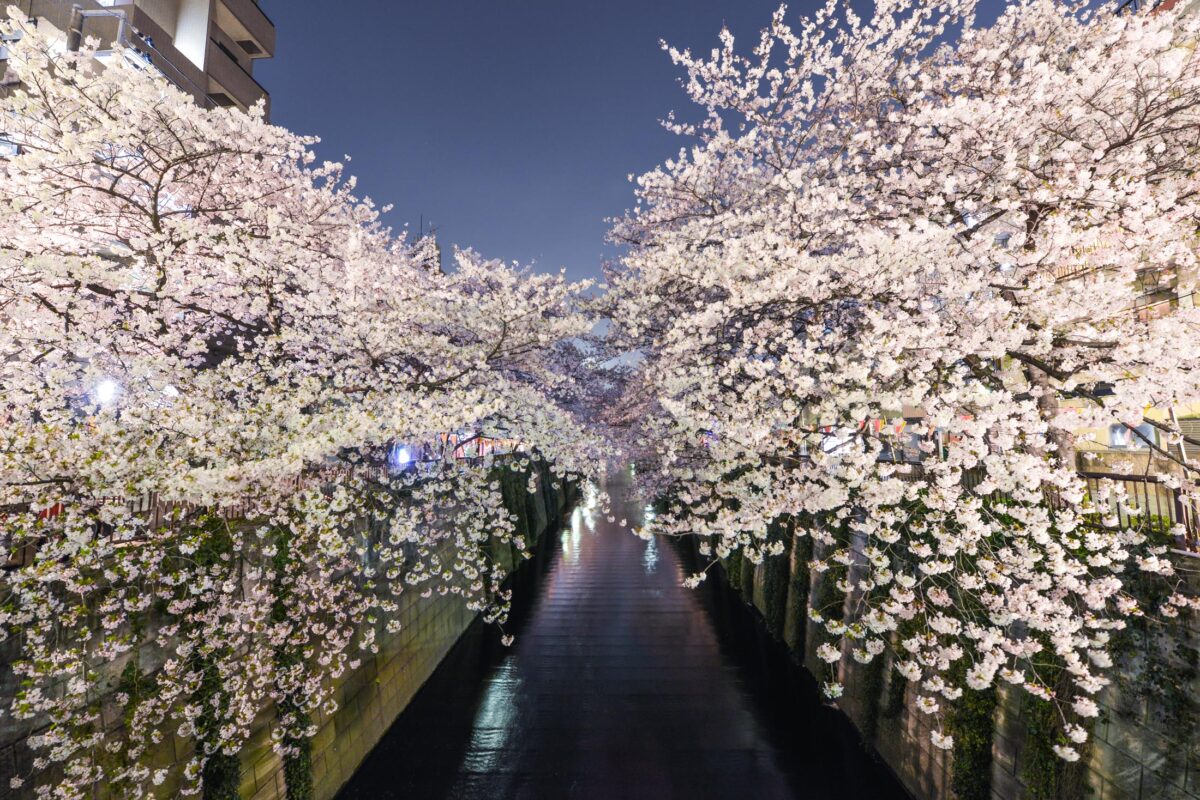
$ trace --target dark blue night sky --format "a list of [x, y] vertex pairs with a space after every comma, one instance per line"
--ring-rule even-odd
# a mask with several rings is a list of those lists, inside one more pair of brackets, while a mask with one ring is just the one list
[[255, 75], [272, 94], [273, 122], [323, 139], [319, 155], [335, 160], [348, 153], [362, 193], [396, 208], [387, 216], [393, 227], [433, 220], [443, 244], [469, 245], [487, 256], [531, 262], [541, 271], [566, 267], [572, 277], [596, 276], [605, 253], [606, 219], [633, 205], [628, 173], [645, 171], [672, 155], [682, 143], [657, 124], [672, 108], [683, 112], [689, 105], [676, 80], [679, 74], [657, 44], [661, 37], [678, 46], [710, 49], [723, 22], [750, 44], [778, 4], [777, 0], [348, 0], [335, 4], [314, 0], [260, 0], [278, 28], [277, 58], [259, 63]]
[[[550, 272], [565, 267], [572, 278], [598, 276], [602, 259], [613, 252], [604, 242], [607, 220], [633, 204], [628, 174], [645, 171], [673, 155], [683, 143], [657, 124], [670, 111], [691, 112], [677, 80], [680, 74], [657, 44], [660, 39], [701, 52], [711, 49], [724, 22], [749, 49], [779, 3], [773, 0], [343, 0], [336, 4], [314, 0], [260, 0], [278, 27], [277, 58], [259, 64], [256, 75], [273, 96], [273, 121], [298, 132], [321, 136], [320, 156], [336, 160], [349, 153], [361, 193], [396, 207], [387, 218], [394, 228], [435, 222], [442, 243], [470, 246], [489, 257], [519, 260]], [[790, 4], [793, 19], [820, 1], [805, 0]]]

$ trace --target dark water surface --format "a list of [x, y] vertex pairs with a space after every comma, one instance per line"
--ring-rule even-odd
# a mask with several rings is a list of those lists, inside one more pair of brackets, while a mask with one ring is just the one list
[[[551, 535], [537, 561], [518, 573], [518, 606], [507, 629], [518, 636], [512, 648], [501, 647], [498, 632], [477, 623], [471, 627], [340, 794], [340, 800], [474, 800], [507, 798], [595, 800], [745, 798], [803, 798], [807, 800], [884, 800], [907, 797], [891, 775], [866, 754], [845, 717], [819, 703], [813, 679], [790, 663], [781, 647], [764, 636], [747, 609], [713, 579], [696, 592], [681, 587], [686, 556], [667, 543], [641, 540], [585, 508], [576, 508], [564, 529]], [[620, 505], [621, 491], [611, 486], [616, 514], [637, 525], [642, 509]]]

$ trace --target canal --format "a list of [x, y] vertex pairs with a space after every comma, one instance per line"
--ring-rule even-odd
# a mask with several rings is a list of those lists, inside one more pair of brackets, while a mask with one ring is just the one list
[[[636, 798], [803, 798], [807, 800], [888, 800], [907, 796], [887, 770], [864, 751], [851, 725], [840, 713], [820, 704], [813, 679], [793, 664], [731, 592], [712, 579], [697, 591], [681, 587], [687, 554], [665, 542], [644, 541], [584, 508], [576, 508], [565, 526], [517, 576], [517, 606], [507, 629], [517, 640], [511, 648], [501, 646], [498, 630], [476, 623], [466, 633], [339, 795], [340, 800], [479, 800], [497, 798], [620, 800]], [[643, 513], [613, 487], [615, 513], [635, 525]]]

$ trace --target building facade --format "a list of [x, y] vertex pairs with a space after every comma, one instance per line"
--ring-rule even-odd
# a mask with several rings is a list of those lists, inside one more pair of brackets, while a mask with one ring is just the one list
[[269, 112], [269, 93], [253, 78], [254, 61], [274, 56], [276, 35], [275, 26], [254, 0], [16, 0], [16, 5], [42, 30], [63, 38], [67, 47], [76, 46], [81, 39], [96, 37], [103, 52], [111, 52], [116, 43], [125, 46], [127, 56], [139, 59], [160, 72], [206, 107], [236, 107], [246, 110], [262, 100]]

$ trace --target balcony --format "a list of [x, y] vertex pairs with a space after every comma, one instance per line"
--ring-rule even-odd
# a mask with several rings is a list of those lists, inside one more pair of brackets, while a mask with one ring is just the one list
[[248, 70], [239, 63], [236, 53], [224, 37], [218, 38], [219, 31], [213, 30], [214, 35], [209, 39], [206, 61], [209, 80], [208, 96], [215, 104], [226, 106], [235, 105], [243, 109], [249, 108], [261, 99], [269, 100], [268, 92], [250, 75]]
[[275, 53], [276, 37], [275, 26], [254, 0], [216, 0], [214, 7], [214, 21], [219, 28], [233, 40], [249, 59], [271, 58]]
[[1182, 13], [1195, 13], [1200, 10], [1200, 0], [1125, 0], [1117, 5], [1117, 13], [1131, 13], [1165, 11], [1177, 8], [1182, 9]]
[[125, 44], [141, 54], [169, 80], [196, 98], [201, 105], [206, 105], [206, 83], [203, 71], [177, 49], [171, 35], [166, 31], [141, 7], [132, 6], [132, 17], [133, 35]]
[[[62, 37], [65, 41], [76, 6], [79, 13], [80, 34], [84, 37], [93, 37], [100, 42], [96, 60], [105, 63], [116, 56], [115, 45], [125, 47], [124, 57], [137, 66], [154, 69], [202, 103], [206, 103], [206, 81], [202, 70], [196, 67], [175, 48], [171, 36], [133, 0], [32, 0], [29, 6], [30, 19], [35, 19], [40, 29], [52, 38]], [[0, 47], [0, 60], [8, 56]]]

